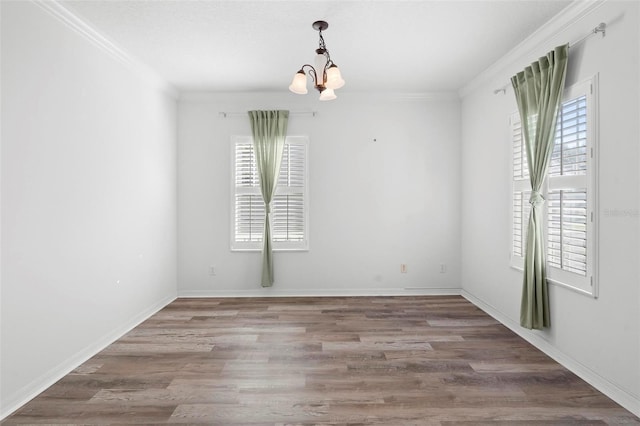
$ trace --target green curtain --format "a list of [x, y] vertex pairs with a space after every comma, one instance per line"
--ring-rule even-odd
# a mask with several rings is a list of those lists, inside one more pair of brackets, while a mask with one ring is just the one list
[[520, 321], [521, 326], [531, 329], [540, 329], [550, 326], [549, 300], [544, 249], [543, 222], [543, 205], [545, 200], [541, 193], [554, 145], [557, 117], [563, 94], [568, 58], [568, 44], [556, 48], [524, 70], [513, 76], [511, 80], [516, 97], [524, 135], [531, 188], [531, 197], [529, 201], [532, 207], [529, 219], [524, 264], [524, 271]]
[[263, 260], [261, 284], [264, 288], [272, 286], [274, 281], [272, 245], [270, 227], [270, 204], [277, 185], [287, 130], [289, 111], [281, 110], [274, 110], [270, 111], [248, 111], [253, 137], [253, 144], [259, 175], [261, 192], [265, 205], [265, 221], [263, 239]]

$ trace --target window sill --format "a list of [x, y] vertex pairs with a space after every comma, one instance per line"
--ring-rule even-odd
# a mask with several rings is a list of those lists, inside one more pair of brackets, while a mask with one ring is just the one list
[[[551, 278], [547, 278], [547, 284], [553, 285], [557, 287], [565, 288], [579, 294], [590, 297], [594, 299], [598, 299], [597, 294], [594, 292], [582, 289], [562, 282]], [[525, 268], [515, 265], [510, 265], [510, 268], [523, 273]]]
[[[271, 251], [276, 252], [309, 252], [310, 250], [308, 247], [306, 248], [275, 248]], [[258, 253], [262, 252], [262, 248], [231, 248], [230, 251], [233, 252], [254, 252]]]
[[591, 291], [586, 290], [555, 280], [548, 278], [547, 279], [547, 283], [550, 284], [560, 287], [562, 287], [582, 295], [587, 296], [594, 299], [597, 299], [597, 294]]

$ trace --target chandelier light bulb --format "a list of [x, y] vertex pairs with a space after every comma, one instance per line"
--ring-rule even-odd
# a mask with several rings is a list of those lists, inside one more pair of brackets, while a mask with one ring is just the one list
[[338, 89], [344, 86], [345, 82], [342, 78], [339, 68], [334, 63], [326, 70], [327, 80], [325, 84], [327, 88], [332, 89]]
[[307, 79], [305, 72], [302, 69], [295, 74], [291, 84], [289, 87], [290, 91], [297, 94], [307, 94], [308, 92], [306, 85]]
[[320, 101], [324, 101], [333, 100], [337, 98], [337, 96], [334, 91], [333, 89], [327, 88], [321, 92], [319, 99]]

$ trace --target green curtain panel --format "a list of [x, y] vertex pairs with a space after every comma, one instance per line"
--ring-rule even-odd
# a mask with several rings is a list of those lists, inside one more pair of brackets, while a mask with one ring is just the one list
[[253, 146], [259, 174], [261, 192], [265, 205], [265, 221], [263, 239], [263, 260], [261, 284], [264, 287], [272, 287], [274, 280], [272, 245], [270, 227], [271, 216], [270, 205], [273, 195], [276, 189], [283, 154], [288, 122], [289, 111], [283, 110], [274, 110], [270, 111], [248, 111], [253, 137]]
[[524, 271], [520, 321], [521, 326], [531, 329], [541, 329], [550, 326], [548, 285], [546, 279], [546, 263], [544, 250], [543, 219], [543, 207], [545, 200], [541, 193], [554, 145], [557, 117], [563, 94], [568, 58], [568, 45], [558, 47], [511, 78], [521, 119], [526, 149], [531, 187], [531, 212], [529, 217], [524, 265]]

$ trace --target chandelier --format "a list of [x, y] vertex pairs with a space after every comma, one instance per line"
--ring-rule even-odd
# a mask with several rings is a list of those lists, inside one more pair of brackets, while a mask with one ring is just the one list
[[293, 93], [300, 94], [308, 94], [306, 85], [307, 81], [307, 77], [305, 70], [313, 80], [315, 89], [320, 92], [319, 100], [324, 101], [336, 99], [335, 89], [341, 88], [345, 83], [341, 76], [339, 68], [331, 59], [323, 38], [322, 31], [328, 29], [328, 23], [324, 21], [316, 21], [311, 25], [315, 30], [319, 31], [319, 46], [316, 50], [315, 67], [308, 64], [303, 65], [299, 71], [295, 74], [292, 82], [289, 88]]

